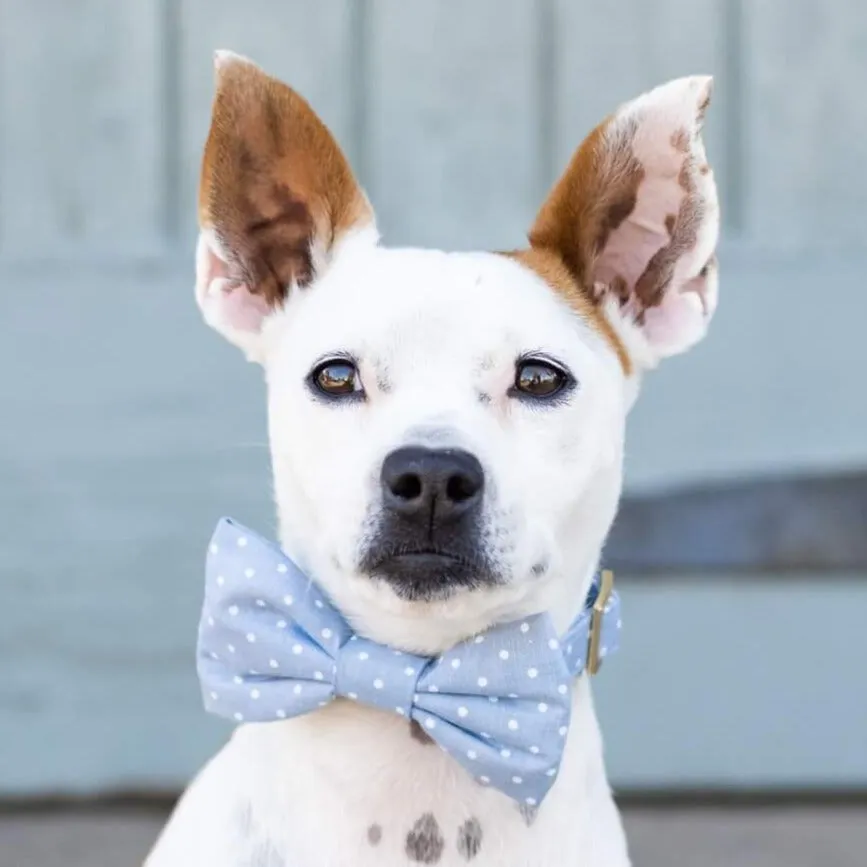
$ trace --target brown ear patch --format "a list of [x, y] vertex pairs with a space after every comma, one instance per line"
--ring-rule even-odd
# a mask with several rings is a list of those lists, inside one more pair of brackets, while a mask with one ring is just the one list
[[212, 229], [238, 281], [247, 285], [249, 291], [266, 299], [272, 307], [281, 302], [291, 284], [304, 285], [313, 280], [316, 249], [326, 253], [339, 235], [356, 225], [373, 221], [369, 206], [335, 140], [307, 103], [297, 93], [243, 58], [231, 57], [218, 62], [216, 93], [202, 167], [199, 200], [199, 220], [202, 227]]
[[229, 198], [215, 195], [210, 210], [220, 242], [230, 255], [240, 271], [240, 278], [254, 294], [261, 295], [271, 307], [284, 299], [287, 288], [292, 282], [304, 287], [313, 277], [311, 242], [315, 229], [311, 209], [304, 200], [295, 197], [288, 186], [279, 182], [261, 183], [267, 169], [258, 166], [251, 152], [242, 149], [238, 155], [235, 181], [246, 194]]
[[[566, 265], [582, 284], [590, 279], [589, 270], [597, 254], [606, 246], [609, 238], [635, 210], [639, 188], [644, 177], [645, 170], [633, 154], [626, 136], [613, 147], [605, 141], [608, 120], [593, 130], [575, 153], [566, 170], [543, 205], [529, 234], [531, 247], [558, 251]], [[600, 171], [600, 153], [605, 150], [606, 171]]]

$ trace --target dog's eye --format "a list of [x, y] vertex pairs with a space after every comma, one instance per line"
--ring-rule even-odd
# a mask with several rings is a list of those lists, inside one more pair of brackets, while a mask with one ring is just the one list
[[354, 363], [346, 359], [333, 359], [321, 363], [314, 369], [310, 377], [311, 384], [320, 392], [330, 397], [340, 397], [352, 395], [359, 395], [362, 391], [359, 374]]
[[557, 395], [570, 383], [570, 377], [564, 371], [550, 362], [538, 359], [527, 359], [517, 364], [514, 385], [514, 392], [536, 398], [548, 398]]

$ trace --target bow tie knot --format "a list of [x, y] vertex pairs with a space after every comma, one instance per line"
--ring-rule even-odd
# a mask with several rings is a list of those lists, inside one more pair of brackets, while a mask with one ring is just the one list
[[569, 723], [572, 679], [617, 647], [620, 624], [618, 597], [606, 583], [594, 587], [588, 606], [560, 639], [549, 616], [542, 614], [494, 627], [432, 658], [397, 650], [358, 636], [324, 594], [277, 547], [226, 518], [219, 523], [209, 548], [205, 602], [199, 628], [198, 669], [206, 709], [237, 722], [280, 720], [313, 711], [339, 697], [374, 706], [416, 721], [432, 738], [482, 784], [495, 786], [515, 800], [532, 806], [541, 802], [556, 777]]
[[337, 655], [334, 678], [334, 691], [337, 696], [375, 706], [405, 716], [410, 716], [418, 691], [418, 684], [422, 673], [429, 664], [428, 659], [387, 647], [366, 639], [353, 635], [340, 649]]

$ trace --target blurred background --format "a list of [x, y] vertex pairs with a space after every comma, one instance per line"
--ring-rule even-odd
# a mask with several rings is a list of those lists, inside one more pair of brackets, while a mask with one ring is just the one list
[[138, 863], [177, 791], [227, 735], [200, 707], [193, 658], [205, 543], [220, 514], [272, 532], [263, 388], [258, 371], [201, 324], [192, 296], [196, 177], [210, 110], [213, 48], [244, 52], [303, 93], [335, 132], [374, 203], [386, 243], [497, 250], [520, 245], [545, 192], [585, 134], [621, 102], [673, 76], [713, 72], [717, 84], [705, 131], [724, 206], [720, 308], [706, 343], [651, 376], [630, 421], [626, 497], [608, 557], [617, 570], [627, 618], [624, 648], [596, 684], [611, 779], [624, 804], [636, 864], [867, 864], [867, 305], [867, 98], [867, 5], [858, 0], [175, 0], [1, 0], [0, 21], [0, 743], [0, 867]]

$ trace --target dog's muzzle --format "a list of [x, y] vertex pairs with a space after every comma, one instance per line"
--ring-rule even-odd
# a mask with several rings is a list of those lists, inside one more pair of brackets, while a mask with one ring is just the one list
[[407, 446], [393, 451], [384, 459], [381, 471], [382, 510], [376, 533], [362, 559], [362, 571], [388, 581], [400, 596], [411, 599], [428, 599], [445, 595], [460, 587], [468, 588], [497, 583], [482, 548], [482, 513], [485, 478], [483, 468], [476, 457], [463, 450]]

